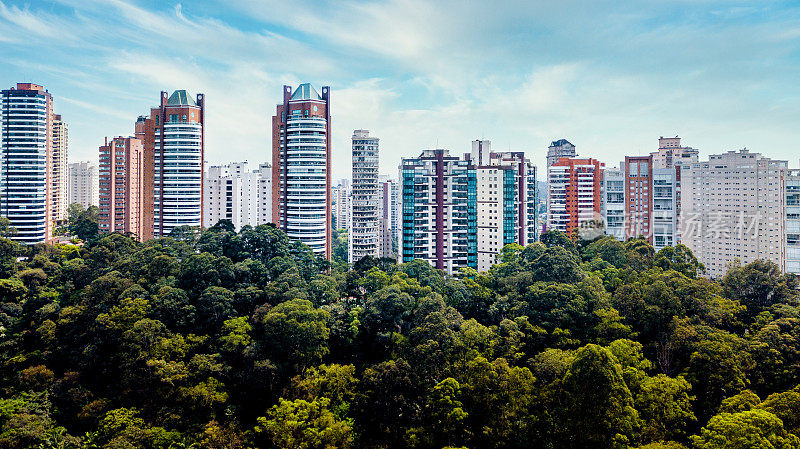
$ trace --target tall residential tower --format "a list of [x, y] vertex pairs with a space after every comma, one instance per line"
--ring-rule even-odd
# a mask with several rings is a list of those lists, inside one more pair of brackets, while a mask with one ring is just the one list
[[92, 206], [98, 206], [99, 202], [98, 187], [98, 170], [96, 165], [87, 161], [82, 161], [69, 164], [68, 173], [68, 204], [76, 203], [81, 205], [85, 208]]
[[28, 83], [18, 83], [15, 88], [3, 90], [1, 94], [2, 103], [0, 111], [0, 216], [8, 218], [11, 224], [18, 232], [11, 238], [20, 242], [30, 244], [49, 242], [52, 236], [53, 186], [53, 100], [51, 94], [40, 85]]
[[68, 130], [67, 123], [63, 121], [61, 114], [54, 114], [53, 121], [53, 130], [52, 143], [53, 147], [52, 168], [52, 219], [56, 222], [60, 222], [67, 219], [66, 211], [68, 204]]
[[378, 228], [378, 175], [379, 138], [371, 137], [368, 130], [355, 130], [352, 137], [352, 160], [351, 221], [348, 241], [349, 247], [349, 262], [354, 263], [366, 256], [378, 257], [379, 253]]
[[306, 244], [316, 253], [331, 259], [331, 160], [329, 87], [323, 85], [321, 94], [308, 83], [300, 85], [293, 93], [291, 86], [283, 86], [283, 102], [277, 105], [276, 115], [272, 117], [272, 135], [273, 223], [287, 234], [289, 238]]
[[106, 137], [104, 145], [99, 147], [99, 231], [106, 233], [117, 232], [134, 234], [139, 240], [143, 239], [144, 230], [149, 228], [145, 220], [147, 216], [145, 209], [145, 186], [143, 182], [145, 162], [145, 156], [142, 141], [134, 137], [115, 137], [109, 141]]
[[176, 90], [170, 96], [162, 90], [159, 106], [151, 108], [150, 116], [140, 116], [136, 123], [136, 137], [142, 140], [145, 154], [144, 161], [144, 197], [145, 228], [142, 234], [143, 239], [166, 236], [175, 228], [182, 226], [200, 227], [203, 223], [204, 123], [205, 111], [204, 94], [197, 94], [196, 100], [185, 90]]

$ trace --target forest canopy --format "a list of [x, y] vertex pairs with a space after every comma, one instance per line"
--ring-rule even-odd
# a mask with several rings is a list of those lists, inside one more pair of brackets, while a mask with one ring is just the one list
[[544, 233], [540, 244], [506, 246], [488, 273], [465, 269], [451, 277], [419, 260], [399, 265], [389, 259], [365, 258], [353, 265], [323, 260], [270, 224], [235, 231], [228, 222], [204, 230], [182, 230], [171, 237], [141, 243], [121, 234], [92, 236], [85, 245], [39, 245], [26, 248], [0, 236], [0, 448], [497, 448], [800, 448], [800, 314], [797, 279], [767, 260], [732, 266], [725, 277], [714, 281], [701, 276], [703, 268], [685, 245], [655, 251], [644, 239], [575, 241], [557, 232]]

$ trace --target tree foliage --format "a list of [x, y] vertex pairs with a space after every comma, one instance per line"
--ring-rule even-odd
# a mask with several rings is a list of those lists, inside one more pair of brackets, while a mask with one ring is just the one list
[[398, 265], [393, 260], [366, 257], [350, 267], [341, 253], [345, 235], [339, 235], [339, 260], [329, 263], [270, 224], [236, 230], [225, 220], [208, 229], [180, 228], [167, 238], [141, 242], [121, 234], [100, 235], [90, 225], [91, 213], [72, 207], [71, 224], [85, 244], [20, 246], [5, 238], [14, 230], [0, 226], [0, 448], [390, 448], [577, 448], [796, 447], [800, 423], [800, 315], [796, 280], [763, 261], [735, 267], [719, 282], [701, 277], [703, 269], [686, 246], [655, 250], [643, 238], [620, 242], [603, 236], [588, 242], [552, 231], [530, 246], [506, 245], [488, 273], [466, 268], [451, 277], [420, 260]]

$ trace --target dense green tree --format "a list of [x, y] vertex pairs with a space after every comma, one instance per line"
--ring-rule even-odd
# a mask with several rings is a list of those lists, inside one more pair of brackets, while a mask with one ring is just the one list
[[736, 413], [722, 413], [711, 418], [706, 426], [701, 430], [700, 434], [691, 438], [694, 445], [699, 449], [794, 449], [800, 447], [800, 438], [792, 434], [786, 432], [780, 419], [771, 413], [761, 410], [752, 410]]
[[282, 399], [268, 411], [267, 417], [259, 418], [256, 432], [266, 434], [273, 447], [288, 449], [320, 449], [337, 448], [346, 449], [352, 446], [354, 438], [351, 421], [337, 418], [328, 407], [331, 400], [323, 397], [309, 402], [302, 399], [291, 401]]
[[726, 273], [721, 282], [725, 296], [740, 302], [746, 307], [746, 314], [750, 317], [756, 316], [763, 310], [775, 304], [785, 302], [796, 299], [798, 283], [795, 276], [782, 274], [780, 268], [773, 262], [759, 259], [745, 266], [734, 266]]
[[84, 241], [90, 241], [98, 237], [99, 233], [99, 208], [94, 206], [84, 209], [82, 205], [74, 203], [69, 205], [67, 209], [68, 223], [67, 227], [69, 232]]
[[295, 369], [315, 363], [319, 363], [329, 350], [327, 344], [330, 332], [329, 327], [330, 315], [327, 311], [315, 308], [308, 300], [290, 300], [277, 305], [266, 314], [259, 324], [263, 330], [263, 338], [270, 344], [268, 352], [280, 360], [285, 360]]
[[606, 448], [626, 445], [633, 442], [640, 426], [640, 419], [634, 407], [633, 397], [622, 376], [622, 367], [617, 359], [608, 349], [595, 345], [588, 345], [577, 351], [573, 362], [563, 379], [566, 405], [564, 412], [565, 446], [579, 448]]

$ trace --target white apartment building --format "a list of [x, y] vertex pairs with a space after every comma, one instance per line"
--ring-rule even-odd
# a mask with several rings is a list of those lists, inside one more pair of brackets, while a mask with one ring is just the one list
[[400, 219], [399, 214], [399, 192], [398, 181], [382, 174], [379, 178], [378, 189], [378, 257], [384, 257], [397, 258], [397, 242], [396, 238]]
[[61, 115], [55, 114], [53, 118], [53, 123], [52, 144], [53, 148], [52, 165], [52, 177], [51, 181], [52, 189], [52, 220], [59, 222], [67, 219], [68, 193], [68, 128], [67, 123], [63, 121]]
[[87, 161], [83, 161], [69, 164], [67, 181], [67, 190], [68, 204], [80, 204], [85, 210], [91, 206], [99, 206], [98, 175], [98, 170], [97, 165]]
[[604, 174], [603, 185], [603, 210], [605, 229], [607, 235], [612, 236], [621, 241], [625, 240], [626, 229], [625, 220], [626, 209], [625, 196], [625, 171], [617, 168], [606, 169]]
[[784, 268], [786, 272], [792, 273], [800, 275], [800, 169], [792, 169], [787, 172], [786, 181], [786, 260]]
[[676, 173], [676, 168], [653, 168], [652, 173], [652, 208], [651, 221], [652, 236], [651, 243], [657, 252], [667, 246], [675, 246], [678, 242], [678, 221], [679, 185]]
[[350, 263], [354, 263], [366, 256], [379, 257], [378, 182], [379, 138], [369, 135], [369, 130], [355, 130], [352, 136], [352, 177], [350, 217], [348, 240], [348, 257]]
[[698, 260], [705, 265], [708, 276], [719, 277], [724, 275], [730, 263], [739, 260], [743, 265], [758, 259], [768, 259], [783, 267], [786, 253], [786, 225], [787, 201], [786, 178], [787, 162], [770, 159], [744, 149], [710, 156], [709, 161], [681, 164], [681, 206], [680, 231], [682, 243], [691, 248]]
[[335, 229], [348, 231], [349, 227], [351, 202], [350, 187], [350, 181], [347, 179], [342, 179], [336, 186], [332, 187], [332, 191], [331, 195], [332, 201], [332, 213], [335, 226]]
[[502, 152], [496, 153], [491, 151], [491, 142], [487, 140], [477, 140], [472, 142], [470, 161], [475, 165], [477, 210], [477, 268], [479, 272], [488, 271], [496, 262], [496, 258], [506, 244], [517, 243], [523, 246], [536, 241], [537, 217], [535, 213], [536, 206], [535, 183], [535, 169], [521, 152]]
[[260, 164], [258, 169], [251, 170], [247, 161], [209, 167], [205, 176], [204, 227], [210, 227], [222, 220], [230, 220], [237, 231], [248, 225], [253, 227], [270, 222], [272, 218], [272, 169], [270, 164], [266, 163]]

